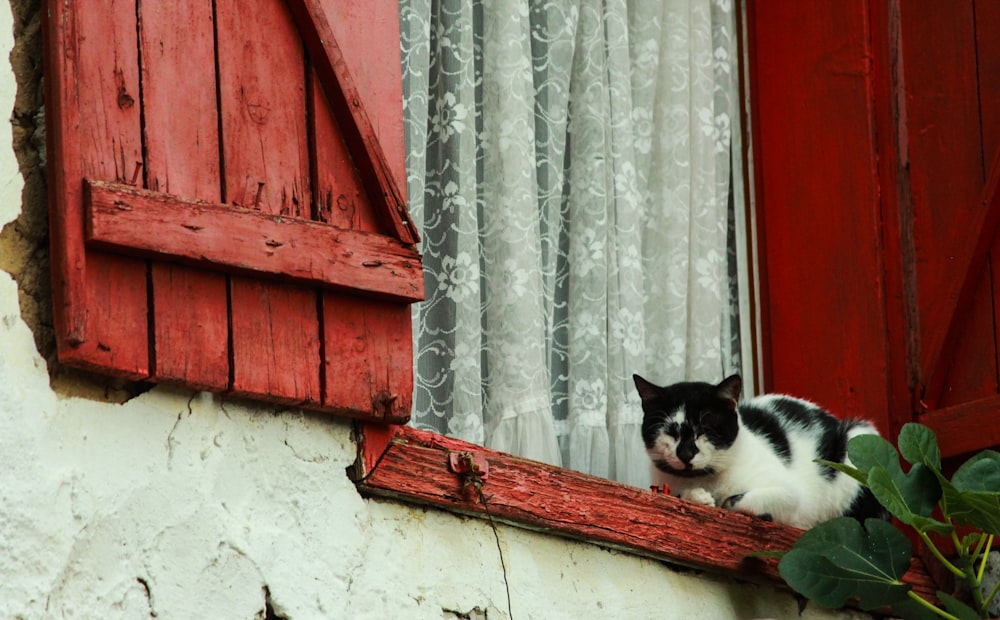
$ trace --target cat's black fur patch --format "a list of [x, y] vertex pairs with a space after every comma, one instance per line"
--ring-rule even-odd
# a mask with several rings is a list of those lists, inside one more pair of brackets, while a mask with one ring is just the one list
[[891, 518], [891, 514], [881, 505], [868, 488], [861, 487], [860, 492], [855, 498], [850, 507], [843, 515], [854, 518], [863, 523], [867, 518], [874, 518], [888, 520]]
[[782, 427], [780, 421], [769, 412], [757, 407], [745, 405], [740, 408], [740, 416], [746, 428], [761, 436], [768, 441], [774, 451], [786, 464], [791, 462], [791, 450], [787, 434]]

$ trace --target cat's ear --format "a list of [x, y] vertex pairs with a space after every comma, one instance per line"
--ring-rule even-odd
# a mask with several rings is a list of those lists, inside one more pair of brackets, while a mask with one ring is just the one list
[[723, 380], [716, 388], [716, 395], [720, 398], [731, 402], [734, 410], [739, 399], [742, 389], [742, 380], [739, 374], [734, 374]]
[[656, 399], [660, 393], [660, 388], [646, 380], [637, 374], [633, 374], [633, 379], [639, 395], [643, 403], [646, 403]]

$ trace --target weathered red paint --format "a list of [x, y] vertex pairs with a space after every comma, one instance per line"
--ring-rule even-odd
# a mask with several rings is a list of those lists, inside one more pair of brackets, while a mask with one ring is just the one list
[[138, 69], [134, 9], [112, 0], [107, 12], [73, 10], [64, 3], [52, 2], [44, 14], [47, 26], [46, 85], [59, 84], [66, 87], [46, 90], [46, 109], [50, 153], [60, 153], [57, 165], [49, 165], [55, 334], [62, 360], [95, 370], [112, 365], [124, 377], [141, 378], [148, 374], [145, 291], [146, 269], [144, 261], [126, 260], [84, 251], [82, 231], [81, 179], [86, 175], [124, 182], [130, 178], [141, 155]]
[[[99, 7], [51, 0], [46, 8], [46, 65], [52, 181], [52, 247], [58, 350], [63, 362], [130, 378], [172, 382], [360, 417], [404, 420], [413, 386], [408, 302], [422, 298], [422, 274], [405, 206], [398, 26], [398, 4], [385, 0], [357, 9], [352, 2], [191, 0], [154, 4], [108, 0]], [[364, 400], [353, 393], [359, 378], [336, 370], [363, 369], [370, 388]], [[363, 315], [354, 332], [324, 328]]]
[[884, 282], [879, 260], [881, 237], [874, 127], [870, 88], [872, 66], [867, 3], [858, 1], [803, 3], [792, 0], [754, 0], [747, 3], [751, 83], [756, 204], [760, 242], [757, 257], [762, 272], [761, 287], [765, 387], [813, 399], [841, 416], [867, 416], [884, 429], [889, 428]]
[[1000, 315], [996, 263], [999, 250], [995, 160], [1000, 137], [1000, 46], [991, 35], [1000, 25], [1000, 10], [988, 3], [893, 0], [887, 3], [856, 1], [813, 3], [807, 8], [791, 1], [747, 1], [753, 139], [766, 387], [812, 398], [841, 415], [861, 415], [875, 420], [882, 431], [894, 437], [903, 423], [919, 418], [941, 431], [942, 450], [949, 455], [997, 444], [994, 435], [979, 430], [1000, 388], [998, 350]]
[[[363, 97], [355, 83], [326, 13], [328, 9], [318, 0], [288, 0], [288, 5], [296, 21], [320, 82], [326, 89], [327, 99], [334, 114], [340, 122], [340, 128], [351, 152], [357, 154], [354, 161], [368, 190], [368, 197], [377, 203], [376, 212], [401, 241], [412, 244], [419, 240], [419, 235], [405, 208], [406, 199], [381, 145], [365, 105]], [[338, 4], [328, 2], [326, 6], [336, 12]]]
[[[366, 495], [391, 497], [481, 517], [487, 513], [475, 488], [467, 482], [467, 474], [453, 472], [451, 454], [469, 452], [484, 460], [489, 472], [481, 487], [491, 518], [535, 530], [586, 541], [680, 565], [732, 575], [757, 582], [781, 582], [776, 570], [777, 560], [748, 558], [754, 552], [788, 550], [802, 531], [737, 513], [698, 505], [665, 495], [502, 453], [408, 427], [396, 427], [387, 432], [384, 426], [365, 425], [366, 449], [354, 473], [360, 491]], [[917, 559], [903, 578], [920, 593], [934, 598], [936, 590]]]
[[174, 195], [135, 189], [122, 185], [86, 180], [84, 196], [87, 242], [94, 246], [156, 258], [172, 259], [219, 270], [255, 275], [267, 275], [297, 282], [347, 290], [363, 296], [375, 296], [409, 302], [422, 299], [424, 286], [419, 254], [414, 248], [387, 236], [342, 229], [305, 219], [267, 214], [255, 210], [182, 198]]
[[408, 306], [355, 298], [347, 295], [324, 294], [322, 308], [324, 339], [327, 344], [323, 353], [323, 370], [326, 388], [324, 405], [333, 408], [340, 406], [353, 410], [370, 412], [371, 417], [389, 422], [405, 421], [411, 409], [413, 388], [411, 318]]
[[[211, 2], [204, 0], [180, 0], [170, 3], [143, 3], [139, 35], [145, 133], [145, 158], [140, 185], [156, 191], [221, 202], [214, 56], [214, 26]], [[151, 266], [154, 362], [151, 372], [154, 380], [184, 383], [200, 389], [223, 390], [228, 386], [229, 375], [226, 279], [223, 275], [173, 264], [154, 262]], [[151, 223], [138, 222], [134, 229], [149, 238], [149, 231], [161, 229]]]

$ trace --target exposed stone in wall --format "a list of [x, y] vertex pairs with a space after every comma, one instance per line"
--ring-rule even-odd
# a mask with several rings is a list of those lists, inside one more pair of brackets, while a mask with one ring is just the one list
[[40, 353], [48, 360], [54, 356], [51, 295], [49, 272], [48, 224], [45, 165], [46, 160], [40, 0], [10, 0], [14, 16], [14, 47], [10, 55], [10, 62], [16, 76], [17, 90], [11, 117], [14, 150], [24, 182], [22, 193], [22, 208], [19, 217], [0, 230], [0, 269], [10, 272], [17, 282], [22, 319], [30, 326]]

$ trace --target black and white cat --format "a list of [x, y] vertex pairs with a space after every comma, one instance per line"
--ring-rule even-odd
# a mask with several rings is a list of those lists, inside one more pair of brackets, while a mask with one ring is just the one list
[[847, 462], [847, 441], [858, 434], [878, 434], [872, 423], [861, 420], [839, 420], [813, 403], [786, 395], [765, 395], [737, 404], [742, 388], [741, 376], [733, 375], [719, 383], [685, 382], [660, 388], [637, 375], [633, 376], [644, 410], [642, 434], [650, 458], [652, 484], [668, 484], [671, 494], [695, 502], [730, 509], [804, 529], [838, 516], [851, 516], [857, 518], [888, 517], [868, 491], [847, 475], [813, 461], [818, 458], [834, 462]]

